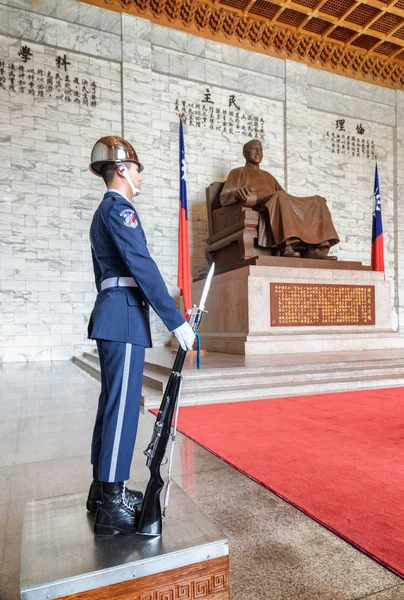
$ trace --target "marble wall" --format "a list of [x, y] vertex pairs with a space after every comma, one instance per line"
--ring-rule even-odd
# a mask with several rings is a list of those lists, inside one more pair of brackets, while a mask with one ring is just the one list
[[[5, 361], [70, 358], [91, 345], [86, 339], [86, 325], [95, 296], [88, 240], [90, 218], [102, 195], [102, 183], [87, 171], [91, 146], [98, 137], [112, 133], [121, 134], [134, 143], [145, 166], [142, 193], [136, 201], [151, 251], [160, 267], [171, 293], [176, 296], [178, 193], [178, 121], [175, 101], [200, 102], [208, 88], [216, 110], [229, 109], [229, 98], [234, 95], [242, 113], [263, 117], [264, 166], [293, 194], [318, 193], [327, 197], [341, 242], [335, 250], [342, 259], [360, 260], [369, 265], [374, 161], [371, 156], [333, 149], [331, 139], [338, 133], [336, 121], [344, 121], [342, 134], [372, 141], [378, 157], [384, 222], [387, 277], [393, 281], [391, 300], [394, 326], [404, 328], [404, 285], [401, 266], [404, 220], [398, 198], [404, 188], [403, 161], [404, 111], [402, 93], [326, 73], [295, 63], [209, 41], [128, 15], [122, 15], [69, 0], [0, 0], [0, 62], [22, 64], [18, 53], [24, 44], [32, 50], [31, 68], [57, 70], [54, 57], [68, 55], [70, 76], [97, 82], [97, 106], [85, 105], [47, 96], [41, 97], [0, 88], [0, 269], [0, 358]], [[185, 127], [192, 266], [194, 276], [205, 266], [204, 250], [207, 231], [204, 187], [216, 180], [224, 180], [229, 169], [242, 164], [241, 147], [249, 135], [193, 125]], [[154, 345], [163, 345], [171, 337], [158, 317], [152, 316]], [[356, 132], [359, 125], [364, 129], [363, 135]]]

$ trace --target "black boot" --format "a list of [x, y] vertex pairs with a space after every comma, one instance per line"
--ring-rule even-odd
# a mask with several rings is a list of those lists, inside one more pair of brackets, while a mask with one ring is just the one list
[[[101, 482], [98, 478], [98, 467], [93, 464], [93, 481], [90, 487], [86, 507], [89, 512], [95, 513], [98, 507], [102, 500], [102, 495]], [[125, 488], [127, 499], [129, 504], [137, 505], [141, 504], [143, 500], [143, 496], [142, 492]]]
[[136, 535], [135, 522], [135, 507], [128, 502], [125, 490], [125, 486], [124, 482], [112, 482], [114, 483], [101, 482], [102, 496], [102, 501], [98, 506], [94, 527], [94, 532], [96, 536], [105, 537], [112, 537], [116, 532], [128, 535]]

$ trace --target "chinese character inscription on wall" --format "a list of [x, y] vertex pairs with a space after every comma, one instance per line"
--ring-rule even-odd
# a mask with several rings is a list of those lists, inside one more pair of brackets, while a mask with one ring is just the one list
[[229, 95], [226, 107], [216, 105], [209, 88], [206, 88], [199, 101], [190, 101], [177, 99], [175, 103], [175, 112], [180, 115], [184, 123], [190, 126], [218, 131], [228, 134], [243, 135], [260, 139], [264, 139], [264, 118], [242, 111], [238, 101], [234, 94]]
[[362, 122], [358, 122], [354, 128], [348, 126], [345, 119], [338, 118], [330, 131], [329, 129], [324, 136], [326, 147], [331, 153], [336, 154], [375, 160], [377, 158], [374, 140], [366, 136], [366, 128]]
[[71, 64], [66, 54], [55, 56], [55, 68], [34, 68], [30, 64], [34, 55], [31, 49], [26, 45], [22, 45], [18, 53], [19, 58], [21, 62], [7, 62], [0, 59], [0, 91], [5, 91], [17, 94], [27, 94], [37, 98], [53, 98], [69, 103], [73, 103], [93, 107], [97, 107], [98, 87], [95, 81], [90, 81], [88, 77], [81, 77], [68, 72], [68, 68]]

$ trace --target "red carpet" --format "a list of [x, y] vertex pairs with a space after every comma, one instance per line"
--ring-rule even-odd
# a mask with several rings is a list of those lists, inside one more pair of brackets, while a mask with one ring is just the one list
[[180, 408], [178, 429], [196, 442], [305, 512], [400, 575], [404, 577], [404, 390], [400, 388], [220, 404]]

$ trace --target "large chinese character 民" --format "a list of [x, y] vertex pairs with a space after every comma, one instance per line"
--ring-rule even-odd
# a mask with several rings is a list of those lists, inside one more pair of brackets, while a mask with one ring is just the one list
[[234, 106], [235, 106], [237, 110], [240, 110], [240, 108], [237, 104], [235, 95], [230, 95], [229, 98], [229, 107]]

